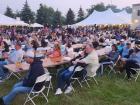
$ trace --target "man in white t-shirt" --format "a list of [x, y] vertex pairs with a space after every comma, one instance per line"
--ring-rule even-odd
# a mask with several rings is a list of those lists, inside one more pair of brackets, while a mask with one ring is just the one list
[[57, 88], [55, 95], [57, 95], [62, 94], [62, 90], [66, 84], [67, 87], [65, 91], [66, 94], [71, 92], [72, 91], [72, 87], [70, 86], [70, 82], [69, 80], [72, 74], [74, 73], [74, 75], [77, 74], [79, 74], [76, 76], [80, 77], [78, 76], [86, 75], [86, 74], [83, 74], [85, 70], [83, 69], [86, 67], [87, 74], [87, 76], [92, 77], [96, 75], [96, 72], [99, 67], [99, 65], [98, 54], [96, 52], [94, 43], [93, 45], [88, 43], [87, 45], [86, 43], [85, 51], [84, 58], [83, 58], [80, 60], [76, 60], [72, 62], [73, 64], [72, 66], [65, 70], [60, 72], [58, 75], [58, 79]]
[[[89, 44], [87, 45], [86, 46], [85, 50], [88, 55], [83, 59], [82, 60], [78, 60], [73, 63], [76, 63], [74, 64], [81, 63], [87, 64], [87, 70], [86, 68], [87, 72], [87, 76], [93, 77], [91, 76], [95, 75], [96, 72], [99, 67], [99, 62], [98, 55], [96, 51], [93, 47], [93, 45]], [[80, 67], [77, 67], [75, 71], [79, 71], [83, 69], [83, 68], [79, 66]]]

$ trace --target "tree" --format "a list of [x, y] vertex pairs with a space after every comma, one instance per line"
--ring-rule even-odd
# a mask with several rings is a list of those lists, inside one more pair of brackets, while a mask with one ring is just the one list
[[32, 12], [28, 4], [27, 0], [26, 1], [23, 8], [21, 12], [21, 20], [23, 20], [25, 22], [29, 23], [33, 23], [35, 19], [34, 14], [34, 12]]
[[16, 11], [15, 16], [16, 17], [20, 17], [21, 15], [19, 11]]
[[83, 10], [81, 6], [78, 12], [78, 15], [77, 22], [82, 21], [85, 17], [84, 11]]
[[95, 4], [94, 8], [96, 11], [100, 11], [101, 12], [106, 10], [106, 5], [105, 7], [104, 3], [100, 3], [96, 5]]
[[114, 12], [117, 13], [115, 12], [120, 12], [121, 10], [116, 7], [118, 6], [114, 5], [108, 5], [107, 4], [106, 9], [110, 9]]
[[4, 14], [9, 17], [14, 18], [15, 18], [15, 15], [10, 7], [7, 7], [5, 13]]
[[57, 10], [54, 14], [54, 19], [52, 20], [54, 20], [53, 24], [54, 26], [61, 25], [62, 25], [62, 19], [61, 12]]
[[41, 24], [45, 25], [46, 24], [50, 24], [50, 26], [53, 22], [53, 18], [54, 14], [55, 13], [53, 8], [49, 7], [49, 8], [45, 5], [40, 4], [40, 7], [37, 11], [37, 16], [35, 17], [37, 17], [36, 21]]
[[71, 8], [70, 8], [67, 13], [66, 18], [66, 24], [69, 25], [74, 24], [75, 20], [75, 15]]
[[126, 7], [121, 10], [126, 10], [127, 13], [132, 13], [132, 8], [129, 6]]
[[94, 9], [94, 5], [92, 5], [91, 8], [87, 9], [88, 14], [87, 14], [86, 18], [87, 17], [91, 14], [93, 13]]

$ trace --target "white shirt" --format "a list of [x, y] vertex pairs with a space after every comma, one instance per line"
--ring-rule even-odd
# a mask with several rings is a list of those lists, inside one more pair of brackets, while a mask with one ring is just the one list
[[[21, 62], [23, 58], [24, 52], [22, 49], [18, 49], [20, 50], [15, 50], [11, 53], [10, 54], [8, 59], [13, 62], [16, 63], [17, 62]], [[8, 63], [10, 63], [9, 61]]]
[[[87, 75], [92, 77], [92, 76], [96, 74], [96, 72], [99, 67], [99, 61], [97, 52], [94, 50], [88, 55], [88, 56], [81, 60], [82, 61], [86, 63], [87, 64], [88, 64], [86, 71], [87, 69]], [[78, 67], [77, 66], [76, 71], [79, 71], [81, 68], [81, 70], [84, 68]]]

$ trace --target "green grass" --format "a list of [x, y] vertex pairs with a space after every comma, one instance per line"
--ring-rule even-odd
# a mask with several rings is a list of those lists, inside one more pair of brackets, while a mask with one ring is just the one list
[[[108, 77], [105, 73], [105, 75], [101, 77], [97, 77], [97, 80], [99, 83], [98, 87], [94, 82], [95, 81], [89, 81], [91, 87], [89, 88], [88, 88], [85, 83], [83, 88], [80, 88], [76, 83], [74, 86], [75, 90], [76, 91], [71, 94], [67, 95], [64, 94], [60, 96], [55, 96], [54, 94], [55, 90], [51, 90], [51, 91], [48, 98], [49, 99], [49, 103], [47, 104], [45, 100], [41, 97], [35, 99], [35, 101], [36, 105], [76, 105], [140, 105], [140, 80], [139, 78], [137, 82], [134, 82], [134, 80], [131, 81], [123, 80], [123, 75], [118, 75], [114, 74], [110, 77]], [[2, 84], [0, 84], [0, 96], [6, 95], [11, 89], [14, 83], [15, 84], [17, 81], [18, 80], [14, 78], [10, 78], [12, 79], [8, 80]], [[13, 102], [12, 105], [22, 105], [22, 104], [25, 100], [26, 95], [18, 95]], [[26, 104], [29, 105], [33, 105], [30, 103]], [[53, 85], [55, 86], [55, 82]]]

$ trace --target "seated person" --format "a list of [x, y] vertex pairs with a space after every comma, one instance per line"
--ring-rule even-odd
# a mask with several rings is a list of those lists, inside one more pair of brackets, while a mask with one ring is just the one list
[[118, 51], [121, 53], [125, 45], [124, 40], [125, 39], [121, 39], [119, 45], [116, 47], [118, 47]]
[[100, 61], [101, 67], [100, 65], [101, 74], [103, 74], [103, 71], [104, 67], [102, 66], [112, 64], [116, 62], [118, 58], [120, 53], [119, 52], [116, 45], [114, 45], [116, 44], [112, 45], [112, 51], [107, 55], [105, 59]]
[[[15, 84], [12, 90], [7, 95], [2, 97], [1, 99], [0, 97], [0, 105], [10, 105], [16, 96], [17, 95], [21, 93], [29, 93], [31, 90], [33, 86], [34, 85], [37, 78], [38, 77], [44, 74], [45, 74], [44, 69], [42, 65], [42, 61], [41, 61], [38, 59], [34, 58], [34, 53], [31, 51], [27, 51], [27, 53], [25, 55], [25, 61], [30, 64], [29, 71], [29, 72], [22, 81], [19, 82]], [[36, 91], [39, 91], [42, 87], [44, 83], [40, 83], [36, 85], [35, 88]]]
[[55, 42], [53, 51], [50, 53], [49, 57], [51, 58], [60, 57], [61, 55], [61, 50], [60, 46], [58, 42]]
[[127, 75], [128, 79], [131, 79], [131, 74], [135, 74], [136, 72], [132, 69], [130, 68], [139, 68], [139, 65], [137, 64], [140, 64], [140, 43], [138, 46], [137, 44], [134, 50], [134, 53], [130, 55], [130, 56], [126, 61], [125, 68]]
[[99, 62], [102, 63], [107, 62], [111, 62], [111, 61], [115, 63], [117, 60], [119, 56], [119, 53], [116, 45], [114, 45], [116, 44], [112, 45], [112, 51], [105, 57], [107, 58]]
[[24, 52], [21, 47], [21, 44], [17, 42], [15, 46], [15, 50], [11, 52], [9, 56], [5, 57], [5, 60], [1, 61], [0, 62], [0, 75], [1, 79], [4, 79], [6, 75], [4, 72], [4, 67], [2, 66], [9, 64], [13, 64], [17, 62], [21, 62], [23, 58]]
[[[92, 44], [88, 44], [86, 45], [84, 53], [82, 55], [80, 61], [79, 59], [74, 61], [73, 62], [73, 66], [71, 66], [67, 69], [64, 70], [59, 73], [58, 78], [57, 90], [55, 94], [55, 95], [62, 94], [62, 89], [64, 89], [65, 84], [67, 87], [65, 91], [65, 93], [68, 93], [72, 91], [72, 87], [70, 85], [70, 79], [73, 73], [75, 74], [73, 75], [77, 74], [75, 75], [79, 74], [80, 77], [83, 73], [84, 76], [85, 70], [84, 72], [83, 68], [84, 70], [86, 65], [87, 76], [91, 76], [91, 77], [96, 74], [96, 72], [99, 67], [99, 63], [98, 56], [95, 49], [97, 47], [93, 42], [93, 46]], [[94, 49], [93, 47], [94, 45]]]
[[131, 43], [126, 43], [126, 45], [123, 49], [121, 54], [122, 58], [129, 58], [129, 57], [133, 51], [133, 49], [131, 49]]

